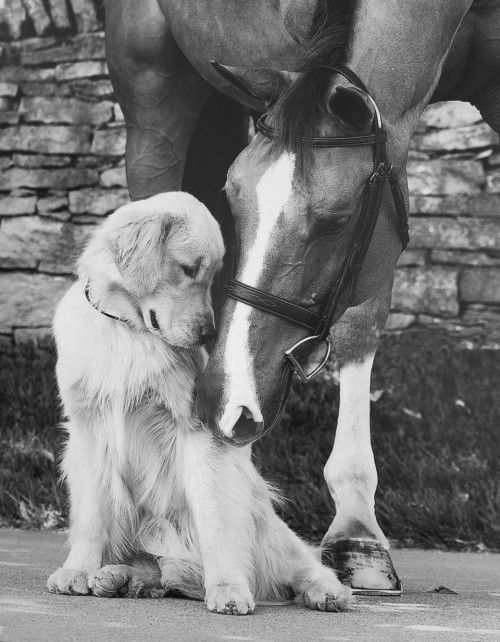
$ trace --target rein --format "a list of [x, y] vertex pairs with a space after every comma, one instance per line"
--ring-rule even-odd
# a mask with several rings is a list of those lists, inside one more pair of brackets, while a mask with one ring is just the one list
[[[333, 286], [320, 314], [316, 313], [307, 308], [231, 278], [226, 285], [226, 295], [235, 300], [273, 315], [310, 331], [311, 335], [300, 341], [284, 353], [299, 377], [306, 382], [316, 375], [326, 364], [331, 350], [331, 345], [328, 337], [342, 294], [349, 288], [349, 304], [352, 303], [359, 275], [373, 235], [380, 212], [383, 190], [388, 182], [396, 211], [396, 226], [403, 252], [409, 242], [408, 217], [402, 190], [388, 158], [386, 149], [387, 131], [383, 128], [379, 109], [364, 84], [353, 71], [345, 67], [327, 67], [331, 72], [341, 75], [364, 92], [374, 107], [376, 116], [369, 134], [343, 137], [316, 137], [306, 140], [310, 145], [317, 148], [373, 146], [373, 171], [363, 188], [361, 209], [348, 251], [340, 269], [340, 273]], [[326, 353], [321, 363], [308, 374], [301, 365], [301, 360], [312, 353], [322, 343], [326, 343]], [[255, 126], [259, 133], [272, 140], [279, 139], [274, 129], [266, 123], [266, 114], [262, 114]]]

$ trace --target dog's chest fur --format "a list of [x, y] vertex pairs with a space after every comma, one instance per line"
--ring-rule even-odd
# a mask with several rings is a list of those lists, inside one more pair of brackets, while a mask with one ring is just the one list
[[[55, 332], [59, 350], [57, 369], [59, 385], [66, 413], [72, 418], [68, 430], [89, 431], [95, 460], [94, 469], [107, 477], [112, 503], [131, 521], [137, 522], [135, 530], [155, 515], [174, 519], [185, 509], [181, 466], [183, 433], [201, 428], [194, 418], [192, 409], [194, 381], [203, 364], [202, 350], [179, 350], [170, 346], [157, 337], [146, 332], [134, 332], [119, 322], [108, 319], [89, 307], [76, 283], [62, 301], [56, 319]], [[71, 315], [71, 324], [65, 317]]]

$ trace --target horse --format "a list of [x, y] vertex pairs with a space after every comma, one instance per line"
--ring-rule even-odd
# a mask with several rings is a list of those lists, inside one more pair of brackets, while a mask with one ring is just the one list
[[[225, 170], [230, 165], [224, 189], [235, 226], [229, 241], [230, 271], [237, 283], [255, 289], [259, 298], [317, 315], [339, 278], [363, 207], [363, 189], [373, 175], [373, 146], [315, 146], [316, 139], [370, 138], [375, 128], [387, 137], [388, 172], [399, 185], [401, 202], [408, 204], [406, 165], [411, 134], [429, 101], [466, 100], [475, 105], [491, 128], [500, 132], [500, 0], [105, 0], [107, 59], [114, 90], [123, 111], [127, 128], [126, 167], [131, 199], [145, 198], [160, 192], [179, 189], [191, 173], [190, 140], [205, 132], [197, 147], [209, 147], [214, 140], [236, 141], [225, 146], [223, 164], [217, 157], [194, 170], [213, 174], [212, 163]], [[389, 312], [393, 273], [402, 248], [391, 191], [385, 185], [379, 192], [379, 214], [355, 277], [337, 298], [329, 340], [339, 367], [340, 403], [334, 446], [323, 472], [337, 511], [322, 543], [324, 559], [358, 592], [400, 593], [401, 584], [393, 566], [387, 540], [377, 521], [374, 508], [377, 473], [370, 441], [370, 372], [381, 332]], [[222, 305], [217, 336], [207, 367], [200, 381], [196, 404], [200, 417], [222, 439], [242, 447], [272, 429], [286, 398], [290, 377], [290, 348], [310, 338], [311, 331], [289, 319], [256, 306], [255, 291], [250, 302], [231, 294]], [[222, 93], [247, 108], [267, 113], [257, 133], [249, 142], [242, 133], [243, 126], [225, 102], [222, 121], [200, 128], [199, 121], [213, 96]], [[301, 357], [303, 375], [324, 361], [323, 344], [312, 343]]]

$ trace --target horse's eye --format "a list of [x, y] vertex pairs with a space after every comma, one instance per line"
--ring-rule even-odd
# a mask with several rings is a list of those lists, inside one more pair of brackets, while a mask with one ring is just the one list
[[183, 272], [187, 277], [191, 278], [195, 278], [198, 272], [199, 268], [199, 264], [192, 266], [181, 264], [181, 268]]
[[329, 217], [327, 217], [316, 220], [314, 225], [315, 233], [323, 236], [340, 233], [346, 226], [348, 222], [348, 217], [337, 217], [333, 218]]

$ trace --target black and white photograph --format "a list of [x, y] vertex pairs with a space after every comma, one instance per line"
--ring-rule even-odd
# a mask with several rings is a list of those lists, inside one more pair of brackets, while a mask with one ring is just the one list
[[367, 642], [480, 642], [500, 639], [500, 0], [0, 0], [0, 642], [148, 641]]

